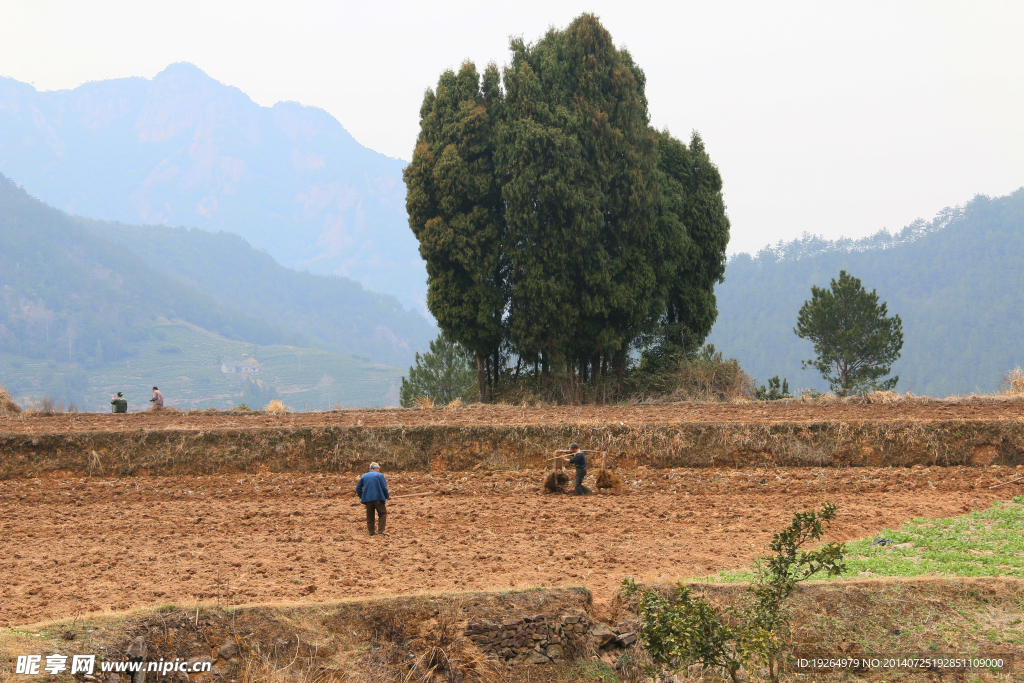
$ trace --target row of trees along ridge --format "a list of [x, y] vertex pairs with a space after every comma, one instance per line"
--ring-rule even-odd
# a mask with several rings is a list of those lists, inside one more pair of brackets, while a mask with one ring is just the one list
[[708, 335], [717, 314], [713, 285], [722, 281], [729, 230], [720, 175], [695, 132], [688, 145], [650, 126], [644, 73], [593, 15], [583, 14], [563, 30], [552, 29], [536, 43], [511, 40], [511, 63], [500, 71], [492, 62], [481, 75], [472, 62], [442, 74], [435, 89], [426, 91], [420, 114], [421, 126], [412, 161], [404, 173], [410, 222], [428, 269], [428, 306], [443, 332], [475, 354], [480, 400], [486, 400], [487, 382], [497, 382], [505, 358], [513, 354], [544, 383], [554, 362], [565, 364], [570, 402], [579, 378], [596, 382], [610, 370], [621, 380], [630, 351], [668, 342], [695, 349]]

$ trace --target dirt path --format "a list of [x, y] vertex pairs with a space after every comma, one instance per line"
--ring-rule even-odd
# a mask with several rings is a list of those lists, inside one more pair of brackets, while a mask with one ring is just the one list
[[410, 409], [350, 410], [274, 415], [225, 412], [145, 412], [122, 415], [100, 414], [78, 414], [30, 417], [14, 419], [0, 418], [0, 433], [35, 434], [173, 429], [180, 430], [240, 429], [273, 427], [292, 428], [336, 426], [502, 425], [561, 424], [655, 424], [691, 422], [793, 422], [873, 420], [994, 420], [1021, 419], [1024, 415], [1024, 400], [967, 400], [955, 402], [930, 399], [918, 399], [888, 404], [823, 402], [815, 403], [687, 404], [628, 406], [564, 406], [527, 408], [510, 406], [476, 405], [455, 409], [414, 410]]
[[704, 574], [746, 565], [793, 512], [831, 501], [841, 506], [836, 538], [843, 540], [867, 536], [911, 518], [956, 515], [1017, 494], [1015, 485], [989, 491], [987, 485], [1014, 477], [1012, 468], [691, 470], [640, 470], [626, 474], [631, 491], [621, 496], [598, 495], [583, 499], [538, 494], [540, 472], [388, 475], [392, 495], [452, 486], [451, 494], [391, 503], [388, 537], [367, 538], [362, 506], [353, 507], [355, 476], [138, 477], [121, 480], [17, 480], [0, 482], [0, 624], [21, 624], [88, 611], [210, 599], [230, 603], [335, 599], [348, 596], [442, 590], [495, 589], [536, 585], [586, 585], [599, 601], [608, 599], [625, 574], [651, 580]]

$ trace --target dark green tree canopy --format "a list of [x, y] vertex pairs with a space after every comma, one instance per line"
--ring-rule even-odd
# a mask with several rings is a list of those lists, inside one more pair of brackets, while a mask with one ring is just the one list
[[867, 292], [859, 279], [842, 270], [838, 280], [832, 279], [830, 290], [812, 285], [812, 298], [801, 307], [794, 333], [813, 342], [816, 359], [803, 361], [804, 367], [813, 367], [819, 371], [837, 394], [844, 396], [871, 390], [888, 390], [895, 387], [899, 378], [880, 379], [890, 373], [892, 365], [899, 357], [903, 343], [902, 322], [899, 316], [888, 317], [886, 303], [880, 303], [876, 291]]
[[494, 357], [492, 377], [496, 379], [501, 348], [511, 349], [521, 360], [564, 363], [571, 383], [576, 372], [598, 379], [604, 366], [623, 367], [630, 349], [642, 346], [660, 326], [675, 325], [700, 344], [716, 318], [713, 286], [722, 280], [729, 227], [721, 192], [722, 180], [696, 133], [688, 145], [650, 127], [644, 73], [592, 14], [583, 14], [562, 30], [552, 29], [536, 43], [511, 40], [511, 62], [501, 73], [491, 64], [481, 78], [473, 64], [464, 64], [459, 73], [444, 72], [435, 90], [427, 91], [421, 111], [421, 129], [413, 159], [405, 174], [410, 222], [428, 269], [428, 305], [443, 331], [476, 353], [481, 399], [484, 395], [482, 358]]
[[655, 136], [649, 128], [644, 76], [627, 51], [616, 49], [610, 35], [592, 15], [582, 15], [563, 31], [552, 30], [535, 45], [512, 40], [512, 64], [505, 69], [506, 113], [498, 133], [497, 166], [503, 185], [512, 273], [509, 325], [513, 343], [529, 350], [560, 348], [571, 358], [615, 352], [626, 347], [645, 318], [658, 287], [655, 254], [659, 195]]
[[486, 355], [501, 342], [502, 316], [506, 298], [502, 248], [504, 225], [499, 189], [493, 170], [493, 123], [502, 106], [497, 67], [490, 65], [481, 79], [473, 64], [465, 63], [457, 74], [446, 70], [434, 91], [427, 91], [421, 110], [421, 130], [411, 164], [404, 170], [410, 226], [420, 243], [420, 252], [427, 264], [428, 278], [427, 306], [442, 328], [454, 340], [481, 356]]
[[702, 342], [710, 332], [718, 314], [713, 286], [723, 281], [730, 224], [725, 210], [720, 173], [711, 160], [698, 133], [692, 133], [689, 148], [666, 132], [659, 133], [660, 168], [662, 172], [663, 204], [660, 221], [667, 224], [663, 231], [672, 237], [667, 241], [666, 249], [677, 249], [680, 253], [669, 252], [664, 268], [670, 268], [665, 316], [666, 324], [683, 326], [691, 336]]

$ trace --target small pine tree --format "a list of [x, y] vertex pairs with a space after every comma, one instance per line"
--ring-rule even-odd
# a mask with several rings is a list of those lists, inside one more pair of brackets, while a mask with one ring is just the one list
[[804, 368], [812, 367], [818, 370], [838, 395], [845, 396], [871, 390], [885, 391], [896, 387], [898, 376], [882, 381], [881, 378], [890, 373], [893, 363], [898, 360], [903, 343], [902, 322], [899, 316], [887, 317], [887, 303], [880, 303], [877, 293], [873, 290], [869, 293], [857, 278], [847, 274], [845, 270], [840, 272], [839, 280], [832, 279], [830, 289], [812, 286], [812, 299], [804, 303], [799, 312], [795, 335], [813, 341], [816, 359], [801, 362]]
[[768, 387], [763, 385], [755, 391], [755, 396], [756, 400], [763, 401], [773, 401], [792, 397], [789, 391], [788, 380], [784, 378], [780, 383], [780, 379], [777, 375], [768, 380]]
[[399, 395], [401, 407], [413, 407], [417, 398], [426, 397], [438, 404], [446, 404], [456, 399], [470, 401], [476, 384], [476, 374], [470, 365], [471, 352], [450, 339], [445, 333], [441, 333], [434, 341], [430, 342], [430, 351], [422, 356], [416, 352], [414, 367], [410, 367], [408, 379], [403, 376]]

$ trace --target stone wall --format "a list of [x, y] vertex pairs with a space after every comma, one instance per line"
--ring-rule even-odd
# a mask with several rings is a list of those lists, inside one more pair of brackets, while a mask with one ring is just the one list
[[575, 658], [590, 645], [597, 650], [612, 654], [636, 642], [635, 624], [623, 623], [616, 627], [593, 621], [586, 615], [567, 615], [551, 618], [542, 614], [531, 617], [504, 620], [499, 623], [485, 621], [468, 624], [464, 633], [484, 654], [504, 661], [509, 664], [534, 664], [559, 663], [568, 658]]

